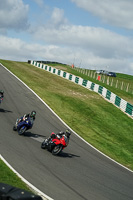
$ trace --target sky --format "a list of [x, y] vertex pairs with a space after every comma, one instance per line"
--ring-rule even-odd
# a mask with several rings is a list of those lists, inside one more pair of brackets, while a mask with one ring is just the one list
[[74, 64], [77, 67], [96, 70], [100, 69], [104, 70], [133, 75], [133, 4], [133, 0], [58, 0], [0, 0], [0, 59], [18, 61], [39, 60], [54, 61], [70, 65]]

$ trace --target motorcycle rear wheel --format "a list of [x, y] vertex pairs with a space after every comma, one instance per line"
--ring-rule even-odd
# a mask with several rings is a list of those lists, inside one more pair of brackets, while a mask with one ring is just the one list
[[25, 127], [23, 128], [22, 126], [18, 132], [20, 136], [21, 135], [24, 134], [27, 129], [27, 127]]
[[54, 155], [57, 155], [62, 151], [63, 147], [64, 146], [58, 145], [54, 147], [52, 151], [53, 156]]

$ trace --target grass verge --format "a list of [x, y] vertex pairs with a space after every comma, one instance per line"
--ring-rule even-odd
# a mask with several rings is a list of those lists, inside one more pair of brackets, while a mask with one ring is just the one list
[[22, 180], [21, 182], [21, 180], [16, 174], [12, 172], [12, 170], [8, 168], [6, 164], [0, 159], [0, 182], [3, 183], [11, 185], [15, 187], [23, 189], [28, 191], [31, 192], [31, 191], [26, 185]]

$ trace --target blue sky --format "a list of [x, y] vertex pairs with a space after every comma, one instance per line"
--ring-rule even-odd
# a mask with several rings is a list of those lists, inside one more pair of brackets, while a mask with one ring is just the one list
[[44, 60], [55, 61], [71, 65], [73, 64], [77, 67], [92, 69], [103, 69], [111, 71], [133, 75], [133, 11], [133, 0], [82, 0], [6, 0], [0, 0], [0, 58], [3, 59], [20, 61], [35, 60]]

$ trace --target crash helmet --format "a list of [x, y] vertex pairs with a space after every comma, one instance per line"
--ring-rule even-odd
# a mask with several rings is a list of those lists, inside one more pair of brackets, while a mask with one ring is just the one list
[[30, 115], [30, 117], [31, 117], [35, 118], [36, 114], [36, 111], [32, 111]]
[[69, 136], [70, 138], [71, 132], [70, 130], [66, 130], [65, 134], [68, 138]]
[[54, 139], [56, 138], [56, 136], [54, 132], [51, 133], [51, 138]]
[[2, 94], [3, 96], [4, 92], [3, 90], [2, 90], [0, 90], [0, 94]]

